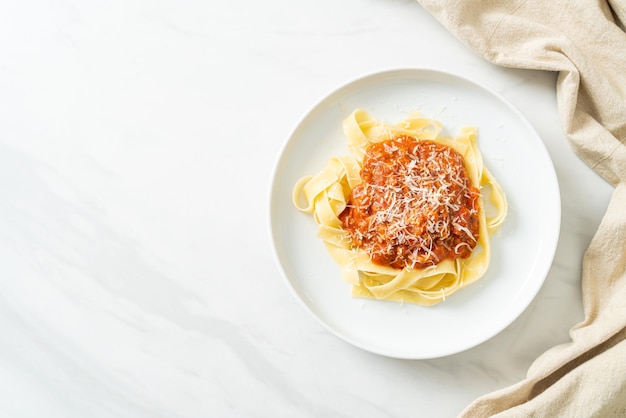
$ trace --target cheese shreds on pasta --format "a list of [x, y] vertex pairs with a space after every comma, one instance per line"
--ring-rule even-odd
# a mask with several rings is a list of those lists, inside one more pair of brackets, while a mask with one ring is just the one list
[[[396, 124], [380, 122], [363, 110], [357, 109], [344, 120], [343, 128], [351, 155], [331, 157], [319, 174], [301, 178], [295, 186], [293, 200], [297, 209], [312, 215], [319, 228], [318, 233], [332, 257], [341, 268], [344, 279], [352, 285], [354, 297], [370, 298], [405, 302], [428, 306], [444, 301], [449, 295], [474, 282], [484, 275], [490, 262], [490, 236], [499, 228], [507, 214], [507, 200], [500, 186], [484, 165], [477, 143], [476, 127], [463, 128], [455, 138], [441, 137], [441, 123], [415, 113]], [[487, 191], [493, 208], [493, 216], [486, 217], [483, 196]]]
[[365, 250], [374, 263], [397, 268], [424, 268], [438, 264], [442, 260], [468, 257], [478, 241], [479, 232], [478, 199], [481, 193], [471, 183], [464, 166], [463, 157], [451, 147], [428, 140], [419, 141], [413, 137], [402, 136], [368, 146], [360, 173], [363, 181], [351, 191], [347, 206], [339, 216], [343, 229], [348, 232], [353, 246]]

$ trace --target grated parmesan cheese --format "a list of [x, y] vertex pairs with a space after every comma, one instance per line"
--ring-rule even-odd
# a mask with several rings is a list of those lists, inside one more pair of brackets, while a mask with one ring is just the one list
[[423, 268], [434, 265], [443, 260], [469, 256], [478, 239], [478, 204], [479, 190], [472, 185], [465, 169], [462, 156], [451, 147], [428, 140], [419, 141], [411, 137], [404, 136], [370, 145], [367, 150], [361, 171], [362, 182], [352, 190], [347, 207], [340, 216], [344, 228], [349, 234], [353, 246], [367, 251], [374, 263], [397, 268]]

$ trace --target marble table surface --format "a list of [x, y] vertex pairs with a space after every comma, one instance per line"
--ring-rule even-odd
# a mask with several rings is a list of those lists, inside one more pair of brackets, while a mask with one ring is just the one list
[[[476, 397], [520, 381], [535, 358], [549, 348], [569, 341], [568, 330], [583, 318], [580, 288], [581, 260], [605, 210], [612, 189], [572, 153], [561, 127], [556, 101], [556, 73], [497, 68], [472, 53], [413, 0], [187, 1], [26, 0], [0, 3], [0, 331], [0, 417], [453, 417]], [[401, 360], [373, 354], [348, 344], [323, 328], [292, 296], [273, 257], [269, 235], [267, 208], [271, 174], [278, 154], [297, 121], [322, 97], [347, 81], [379, 69], [425, 67], [456, 72], [492, 88], [515, 105], [539, 133], [553, 161], [559, 181], [562, 205], [561, 233], [552, 268], [536, 298], [517, 320], [495, 337], [462, 353], [428, 360]]]

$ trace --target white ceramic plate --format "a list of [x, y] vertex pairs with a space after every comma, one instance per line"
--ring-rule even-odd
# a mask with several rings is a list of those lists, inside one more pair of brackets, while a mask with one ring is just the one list
[[[525, 310], [540, 289], [553, 260], [560, 228], [560, 194], [553, 165], [541, 139], [526, 119], [509, 103], [493, 91], [459, 76], [439, 71], [423, 69], [401, 69], [382, 72], [360, 78], [331, 93], [304, 116], [286, 143], [276, 164], [272, 182], [269, 213], [274, 252], [288, 285], [297, 299], [330, 331], [346, 341], [368, 351], [396, 358], [421, 359], [440, 357], [460, 352], [480, 344], [503, 330]], [[462, 125], [478, 126], [480, 148], [487, 166], [501, 184], [508, 198], [509, 214], [498, 235], [492, 237], [492, 261], [486, 275], [479, 281], [459, 291], [440, 304], [430, 307], [352, 298], [350, 285], [342, 281], [340, 271], [316, 235], [316, 227], [311, 217], [296, 210], [292, 203], [292, 190], [297, 180], [304, 175], [317, 173], [329, 157], [348, 153], [342, 130], [342, 120], [356, 107], [365, 109], [377, 119], [395, 123], [415, 109], [426, 116], [440, 120], [449, 133], [455, 134]]]

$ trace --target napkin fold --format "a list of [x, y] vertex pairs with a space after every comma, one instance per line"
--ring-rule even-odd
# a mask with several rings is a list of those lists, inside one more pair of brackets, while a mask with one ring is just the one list
[[584, 320], [570, 330], [571, 342], [554, 347], [541, 355], [531, 366], [525, 379], [514, 385], [478, 398], [461, 413], [460, 417], [626, 417], [626, 31], [626, 0], [519, 0], [515, 1], [483, 0], [418, 0], [420, 4], [467, 46], [490, 62], [501, 66], [558, 72], [556, 91], [561, 122], [571, 147], [580, 158], [615, 188], [603, 219], [583, 258], [582, 281]]

